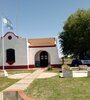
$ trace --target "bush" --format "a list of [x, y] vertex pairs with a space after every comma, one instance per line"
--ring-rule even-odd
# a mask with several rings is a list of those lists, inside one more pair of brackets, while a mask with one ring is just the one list
[[48, 70], [52, 70], [52, 67], [50, 65], [47, 70], [50, 71]]

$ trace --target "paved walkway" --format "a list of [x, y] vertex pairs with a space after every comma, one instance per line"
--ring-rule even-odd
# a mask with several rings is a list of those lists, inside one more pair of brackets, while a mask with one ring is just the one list
[[[43, 72], [36, 78], [48, 78], [58, 75], [58, 73], [50, 72]], [[19, 74], [9, 75], [8, 78], [17, 79], [22, 79], [26, 76], [31, 74], [29, 73], [21, 73]]]
[[0, 92], [0, 100], [3, 100], [3, 92]]
[[47, 69], [48, 68], [40, 68], [42, 69], [37, 69], [36, 71], [31, 74], [32, 73], [24, 74], [24, 75], [23, 79], [22, 79], [14, 84], [7, 88], [1, 92], [0, 93], [0, 100], [3, 100], [3, 92], [6, 91], [13, 91], [24, 90], [31, 84], [29, 83], [33, 83], [31, 82], [36, 79], [39, 75]]
[[40, 74], [37, 78], [48, 78], [58, 75], [58, 73], [50, 72], [44, 72]]
[[3, 91], [10, 91], [13, 90], [11, 91], [15, 90], [13, 91], [18, 90], [24, 90], [31, 84], [29, 83], [33, 83], [31, 82], [36, 79], [42, 72], [46, 70], [46, 68], [42, 68], [37, 70], [36, 71], [31, 74], [31, 73], [27, 75], [22, 79], [16, 83], [12, 85]]
[[45, 72], [44, 71], [48, 68], [41, 68], [39, 69], [38, 69], [32, 73], [23, 73], [10, 76], [8, 77], [11, 78], [17, 78], [15, 77], [21, 78], [21, 80], [12, 85], [1, 92], [0, 93], [0, 100], [3, 100], [3, 92], [6, 91], [19, 91], [17, 90], [21, 91], [19, 90], [25, 90], [30, 84], [31, 82], [32, 84], [33, 80], [35, 80], [37, 78], [47, 78], [52, 77], [56, 75], [57, 75], [57, 73]]
[[33, 73], [20, 73], [18, 74], [8, 75], [8, 78], [15, 79], [22, 79], [31, 74]]

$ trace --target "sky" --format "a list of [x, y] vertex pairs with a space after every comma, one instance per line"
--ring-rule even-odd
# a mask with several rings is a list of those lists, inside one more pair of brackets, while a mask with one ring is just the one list
[[[43, 38], [54, 37], [58, 37], [58, 34], [63, 31], [63, 28], [64, 24], [68, 17], [79, 9], [89, 9], [90, 7], [90, 0], [0, 0], [0, 20], [0, 34], [2, 31], [2, 17], [7, 17], [13, 24], [13, 32], [14, 32], [21, 37], [32, 38]], [[4, 31], [10, 31], [12, 30], [8, 30], [4, 29]]]

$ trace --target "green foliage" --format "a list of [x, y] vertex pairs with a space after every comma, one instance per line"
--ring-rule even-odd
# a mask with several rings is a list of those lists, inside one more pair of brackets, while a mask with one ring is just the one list
[[49, 71], [53, 69], [52, 68], [50, 65], [47, 70]]
[[65, 55], [73, 55], [81, 57], [82, 56], [86, 55], [87, 53], [90, 49], [90, 10], [78, 10], [78, 11], [68, 17], [67, 21], [65, 23], [63, 28], [63, 32], [60, 33], [59, 37], [59, 41], [61, 45], [63, 52]]
[[49, 68], [45, 71], [48, 72], [60, 73], [58, 72], [63, 69], [59, 68]]

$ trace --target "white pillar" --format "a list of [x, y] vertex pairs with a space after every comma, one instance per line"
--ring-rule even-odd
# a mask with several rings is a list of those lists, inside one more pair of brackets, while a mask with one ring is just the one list
[[29, 47], [28, 43], [28, 39], [26, 39], [27, 47], [27, 67], [29, 70], [29, 52], [28, 45]]

